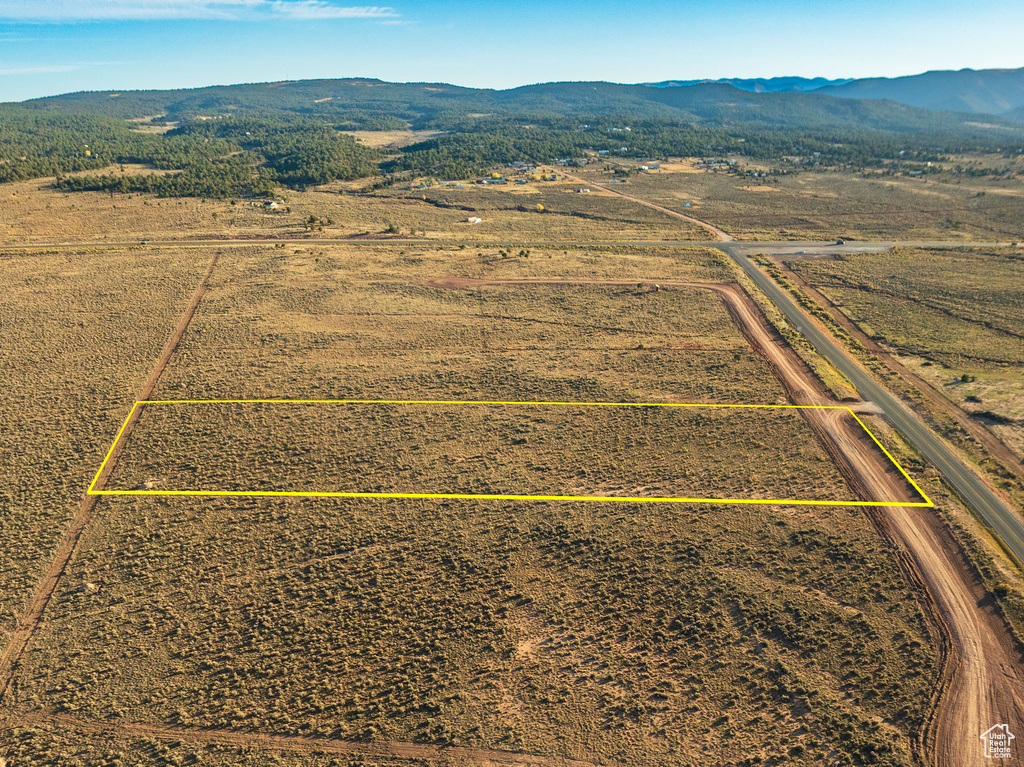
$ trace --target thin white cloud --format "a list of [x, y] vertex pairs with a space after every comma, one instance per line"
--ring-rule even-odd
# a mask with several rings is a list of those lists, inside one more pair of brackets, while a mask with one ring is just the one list
[[0, 69], [0, 76], [9, 76], [28, 75], [45, 74], [75, 71], [83, 68], [77, 65], [51, 65], [47, 66], [21, 67]]
[[0, 76], [8, 76], [31, 75], [59, 73], [77, 71], [93, 67], [102, 66], [116, 66], [123, 65], [127, 62], [109, 61], [107, 62], [84, 62], [68, 64], [52, 65], [26, 66], [7, 68], [0, 68]]
[[271, 7], [273, 12], [295, 19], [310, 20], [350, 18], [390, 18], [398, 16], [397, 12], [392, 8], [375, 6], [359, 6], [347, 7], [337, 6], [323, 0], [275, 0]]
[[282, 17], [299, 20], [312, 20], [358, 18], [392, 18], [400, 15], [390, 7], [366, 6], [342, 6], [328, 0], [0, 0], [0, 20], [49, 23], [94, 21], [192, 19], [252, 20]]
[[0, 19], [36, 22], [60, 22], [204, 18], [231, 18], [239, 11], [260, 4], [265, 0], [7, 0], [0, 3]]

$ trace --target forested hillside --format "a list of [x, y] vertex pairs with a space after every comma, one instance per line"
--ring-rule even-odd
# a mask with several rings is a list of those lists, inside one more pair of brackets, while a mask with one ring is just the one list
[[[300, 186], [375, 175], [382, 156], [322, 121], [297, 116], [262, 119], [254, 117], [191, 121], [161, 136], [132, 130], [124, 120], [90, 115], [69, 115], [10, 106], [0, 108], [0, 182], [54, 175], [58, 187], [70, 190], [146, 191], [165, 196], [192, 196], [219, 197], [268, 194], [279, 185]], [[67, 176], [74, 171], [97, 170], [122, 163], [142, 163], [161, 170], [176, 170], [180, 173], [124, 176], [111, 174]]]
[[813, 93], [754, 93], [725, 84], [707, 83], [685, 87], [665, 88], [597, 82], [561, 82], [526, 86], [502, 91], [466, 88], [440, 83], [391, 83], [368, 79], [341, 79], [223, 86], [187, 90], [77, 93], [24, 102], [30, 108], [135, 119], [161, 115], [174, 122], [202, 117], [287, 114], [321, 118], [347, 129], [379, 130], [406, 127], [447, 130], [478, 118], [501, 117], [529, 119], [620, 117], [635, 120], [688, 121], [723, 127], [750, 125], [775, 126], [798, 130], [841, 127], [905, 133], [943, 131], [984, 138], [986, 133], [963, 114], [938, 114], [930, 110], [889, 103], [844, 99]]
[[[597, 151], [635, 159], [732, 153], [760, 159], [812, 154], [816, 165], [858, 167], [891, 158], [931, 160], [944, 154], [978, 149], [1018, 154], [1024, 147], [1024, 126], [993, 118], [982, 123], [963, 115], [930, 111], [887, 102], [849, 100], [803, 93], [750, 93], [720, 83], [681, 88], [658, 88], [600, 83], [553, 83], [499, 91], [469, 89], [442, 84], [395, 84], [372, 80], [326, 80], [204, 88], [195, 90], [73, 94], [0, 107], [0, 182], [52, 175], [62, 189], [153, 193], [164, 196], [234, 197], [271, 194], [279, 186], [297, 187], [368, 177], [383, 173], [460, 179], [512, 161], [537, 162], [579, 158]], [[387, 155], [362, 145], [342, 131], [357, 129], [369, 130], [422, 128], [442, 134]], [[137, 163], [173, 173], [129, 175], [101, 171], [122, 163]], [[171, 129], [162, 134], [136, 130], [140, 118]]]

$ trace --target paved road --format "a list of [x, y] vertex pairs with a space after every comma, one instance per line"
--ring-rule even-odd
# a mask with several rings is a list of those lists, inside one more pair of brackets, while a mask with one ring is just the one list
[[715, 245], [733, 258], [745, 272], [813, 346], [851, 381], [863, 397], [874, 402], [897, 429], [932, 464], [991, 529], [1020, 562], [1024, 563], [1024, 521], [976, 475], [901, 401], [876, 382], [874, 378], [849, 356], [803, 313], [789, 295], [747, 258], [745, 254], [760, 251], [755, 247], [721, 243]]

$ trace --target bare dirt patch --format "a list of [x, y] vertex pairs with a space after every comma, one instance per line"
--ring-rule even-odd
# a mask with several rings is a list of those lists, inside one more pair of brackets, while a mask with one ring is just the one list
[[435, 131], [392, 130], [394, 131], [341, 131], [351, 136], [361, 143], [374, 148], [385, 148], [389, 147], [400, 148], [431, 139], [444, 134]]

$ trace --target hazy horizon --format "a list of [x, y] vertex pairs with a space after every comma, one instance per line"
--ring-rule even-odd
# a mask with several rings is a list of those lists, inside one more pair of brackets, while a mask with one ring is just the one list
[[787, 0], [768, 9], [736, 0], [721, 0], [697, 7], [655, 1], [627, 9], [606, 0], [546, 2], [527, 0], [514, 6], [453, 0], [441, 4], [412, 0], [387, 6], [352, 6], [333, 0], [7, 0], [0, 8], [0, 101], [16, 101], [76, 91], [176, 89], [226, 84], [365, 76], [392, 82], [444, 82], [470, 87], [502, 89], [535, 83], [564, 81], [653, 82], [678, 79], [763, 78], [786, 76], [837, 78], [896, 77], [937, 70], [1020, 68], [1018, 40], [1024, 28], [1024, 8], [992, 0], [981, 0], [964, 19], [955, 2], [911, 0], [897, 5], [870, 0], [852, 8], [821, 7], [806, 0]]
[[[526, 87], [566, 82], [604, 82], [617, 85], [655, 85], [665, 82], [701, 81], [712, 82], [728, 80], [764, 80], [794, 78], [810, 80], [822, 77], [817, 75], [729, 75], [718, 77], [666, 77], [661, 79], [638, 82], [631, 82], [608, 80], [555, 80], [527, 82], [500, 88], [467, 85], [463, 83], [438, 80], [387, 80], [369, 75], [343, 75], [315, 77], [291, 78], [276, 80], [256, 80], [241, 82], [213, 82], [204, 84], [163, 87], [121, 88], [117, 87], [73, 90], [42, 94], [1, 103], [17, 103], [83, 92], [102, 92], [111, 91], [130, 92], [153, 91], [194, 90], [242, 85], [254, 85], [309, 81], [358, 80], [377, 80], [398, 85], [413, 84], [440, 84], [469, 89], [503, 91]], [[918, 72], [871, 76], [875, 78], [894, 79], [919, 75], [935, 71], [958, 71], [954, 70], [929, 70]], [[973, 67], [965, 67], [960, 69], [975, 71], [1012, 71], [1023, 67], [992, 68], [985, 70]], [[821, 79], [832, 80], [853, 80], [873, 78], [844, 77], [838, 76]]]

